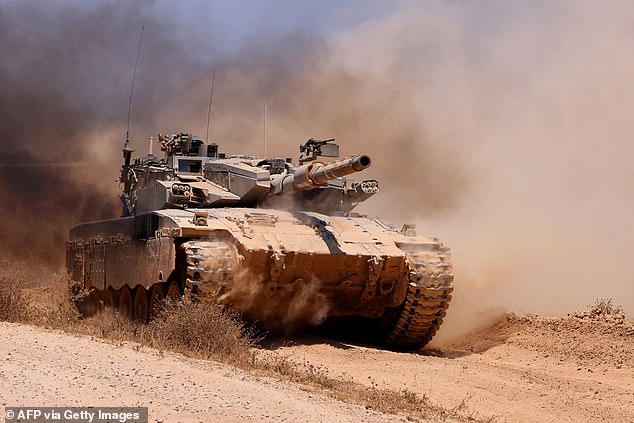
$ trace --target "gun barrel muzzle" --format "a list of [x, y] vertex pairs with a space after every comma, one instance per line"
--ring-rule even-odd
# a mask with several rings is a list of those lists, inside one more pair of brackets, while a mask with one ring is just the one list
[[369, 167], [371, 163], [370, 157], [366, 155], [360, 155], [349, 159], [322, 166], [315, 166], [309, 170], [310, 180], [317, 185], [322, 185], [331, 180], [339, 178], [357, 172], [361, 171]]

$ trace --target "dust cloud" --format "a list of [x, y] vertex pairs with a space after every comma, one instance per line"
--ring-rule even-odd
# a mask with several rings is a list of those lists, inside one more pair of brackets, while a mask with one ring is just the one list
[[315, 278], [298, 281], [291, 285], [282, 287], [278, 290], [273, 292], [269, 291], [269, 286], [262, 278], [245, 269], [236, 273], [230, 290], [221, 296], [219, 301], [230, 305], [251, 321], [261, 325], [263, 329], [274, 331], [292, 332], [301, 328], [306, 325], [317, 326], [325, 321], [328, 314], [329, 306], [326, 296], [320, 292], [321, 282]]
[[[590, 2], [561, 1], [521, 3], [480, 2], [473, 4], [443, 2], [409, 3], [393, 13], [364, 23], [325, 40], [314, 49], [315, 57], [304, 63], [290, 46], [276, 39], [279, 50], [258, 43], [261, 51], [276, 51], [258, 72], [250, 71], [250, 58], [234, 61], [223, 76], [218, 103], [227, 119], [215, 128], [219, 139], [233, 141], [234, 129], [246, 110], [258, 110], [251, 97], [241, 100], [239, 86], [268, 104], [269, 154], [288, 155], [286, 147], [309, 136], [337, 137], [345, 153], [368, 153], [373, 159], [373, 167], [361, 176], [378, 178], [383, 190], [359, 210], [397, 222], [416, 221], [420, 234], [440, 236], [453, 250], [457, 288], [447, 320], [474, 320], [499, 304], [514, 311], [559, 314], [586, 307], [597, 298], [611, 297], [631, 315], [634, 311], [634, 275], [627, 262], [634, 252], [634, 227], [628, 220], [634, 207], [633, 122], [630, 115], [634, 101], [632, 45], [634, 5], [617, 1], [606, 8]], [[238, 136], [254, 140], [261, 136], [261, 123], [254, 119], [252, 127], [244, 126]], [[283, 66], [289, 59], [282, 52], [293, 52], [293, 69]], [[259, 153], [257, 141], [246, 146]]]
[[[125, 139], [129, 86], [142, 22], [149, 25], [141, 69], [145, 68], [144, 76], [137, 81], [134, 101], [146, 106], [157, 103], [156, 114], [140, 107], [133, 107], [131, 136], [137, 136], [135, 129], [151, 124], [159, 129], [155, 119], [160, 118], [163, 108], [183, 87], [171, 83], [186, 71], [195, 76], [197, 67], [186, 69], [188, 63], [196, 63], [189, 53], [186, 57], [171, 36], [177, 29], [157, 15], [150, 2], [130, 4], [116, 1], [84, 6], [69, 3], [53, 6], [45, 3], [5, 1], [0, 9], [0, 46], [3, 56], [0, 66], [0, 85], [4, 88], [0, 100], [0, 128], [2, 135], [0, 154], [0, 218], [2, 225], [0, 248], [3, 258], [24, 263], [45, 263], [57, 270], [63, 262], [65, 241], [70, 227], [80, 222], [120, 216], [117, 180], [122, 148]], [[156, 98], [155, 87], [160, 84], [168, 86], [159, 92], [165, 98]], [[166, 28], [166, 33], [156, 31], [159, 27]]]
[[[0, 99], [3, 163], [15, 161], [6, 154], [22, 155], [24, 161], [78, 163], [84, 166], [31, 168], [1, 167], [3, 201], [0, 212], [3, 222], [10, 222], [11, 238], [61, 250], [68, 226], [81, 219], [117, 216], [116, 179], [127, 108], [128, 85], [141, 23], [147, 25], [133, 107], [132, 146], [141, 152], [147, 151], [147, 138], [159, 132], [184, 130], [204, 135], [211, 68], [217, 68], [211, 135], [226, 153], [262, 154], [262, 108], [267, 103], [268, 156], [298, 156], [297, 145], [310, 137], [336, 137], [344, 154], [370, 154], [373, 164], [361, 177], [379, 179], [382, 191], [358, 209], [398, 223], [417, 222], [419, 235], [437, 235], [452, 248], [457, 284], [446, 325], [487, 314], [481, 310], [498, 305], [518, 311], [558, 314], [585, 307], [597, 298], [612, 298], [630, 314], [634, 313], [633, 273], [626, 264], [634, 251], [634, 226], [628, 222], [634, 207], [633, 135], [634, 71], [634, 5], [616, 0], [607, 6], [585, 1], [474, 2], [406, 2], [391, 12], [329, 34], [313, 34], [306, 30], [258, 38], [259, 26], [238, 47], [222, 51], [209, 47], [223, 42], [223, 35], [209, 30], [203, 43], [199, 31], [183, 32], [176, 18], [167, 23], [164, 10], [147, 2], [133, 8], [122, 2], [105, 3], [97, 9], [61, 7], [53, 11], [33, 9], [14, 2], [0, 13], [0, 45], [5, 53], [0, 70], [0, 82], [9, 91]], [[191, 24], [202, 24], [211, 17], [202, 13]], [[23, 182], [26, 169], [36, 186]]]
[[[445, 67], [454, 69], [469, 86], [461, 85], [463, 98], [449, 89], [443, 97], [449, 104], [464, 101], [469, 117], [466, 121], [457, 117], [455, 129], [463, 138], [457, 142], [464, 144], [477, 182], [468, 196], [463, 197], [461, 206], [439, 219], [424, 219], [419, 227], [443, 233], [442, 238], [453, 247], [456, 278], [455, 300], [447, 316], [448, 329], [470, 308], [477, 319], [486, 306], [502, 305], [516, 312], [558, 314], [584, 309], [597, 298], [613, 298], [631, 317], [634, 312], [634, 275], [627, 264], [634, 251], [634, 227], [627, 222], [634, 207], [634, 171], [630, 163], [634, 150], [634, 123], [628, 115], [634, 103], [634, 82], [630, 76], [634, 67], [631, 42], [634, 7], [626, 2], [615, 2], [605, 9], [588, 2], [556, 2], [525, 5], [507, 5], [497, 12], [506, 19], [465, 41], [472, 51], [453, 50], [452, 56], [471, 63], [468, 67], [444, 63]], [[454, 28], [457, 32], [468, 35], [464, 28]], [[478, 51], [477, 58], [467, 56]]]
[[[634, 169], [631, 165], [634, 149], [634, 122], [629, 115], [634, 102], [632, 27], [634, 7], [628, 2], [613, 2], [606, 8], [590, 2], [538, 2], [516, 4], [486, 2], [475, 5], [438, 6], [435, 10], [396, 14], [391, 21], [379, 22], [385, 45], [394, 45], [413, 28], [420, 28], [419, 34], [435, 33], [436, 49], [425, 52], [433, 59], [418, 61], [423, 86], [432, 87], [420, 110], [436, 107], [435, 118], [424, 121], [428, 135], [450, 132], [449, 141], [459, 152], [459, 160], [468, 167], [471, 185], [458, 206], [440, 215], [418, 215], [419, 233], [436, 234], [452, 247], [456, 278], [454, 297], [443, 330], [452, 330], [471, 320], [483, 319], [498, 304], [517, 312], [559, 314], [585, 308], [597, 298], [613, 298], [631, 317], [634, 312], [634, 274], [627, 264], [634, 251], [634, 228], [628, 221], [634, 206]], [[412, 218], [381, 204], [377, 209], [397, 217]], [[416, 199], [406, 199], [404, 203], [415, 204]], [[369, 47], [376, 52], [382, 47]]]

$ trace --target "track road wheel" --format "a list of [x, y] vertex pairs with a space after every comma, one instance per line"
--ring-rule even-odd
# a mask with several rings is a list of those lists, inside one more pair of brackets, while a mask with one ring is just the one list
[[179, 300], [181, 296], [180, 294], [180, 290], [176, 282], [172, 281], [169, 285], [168, 287], [167, 294], [167, 298], [168, 298], [173, 301], [177, 301]]
[[131, 292], [128, 286], [124, 286], [120, 291], [119, 306], [119, 314], [124, 318], [130, 320], [132, 319], [132, 297]]
[[149, 319], [151, 320], [156, 318], [161, 312], [164, 306], [165, 296], [163, 288], [161, 284], [156, 284], [152, 286], [150, 291], [149, 310]]
[[134, 320], [141, 323], [147, 323], [149, 314], [148, 293], [146, 289], [140, 286], [135, 289], [135, 291], [133, 312]]

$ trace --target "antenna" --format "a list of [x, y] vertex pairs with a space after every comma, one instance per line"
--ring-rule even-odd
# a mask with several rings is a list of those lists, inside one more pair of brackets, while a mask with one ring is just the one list
[[134, 84], [137, 71], [140, 54], [144, 30], [144, 26], [142, 26], [137, 53], [133, 74], [131, 85], [129, 103], [127, 118], [127, 122], [126, 137], [125, 141], [124, 148], [127, 148], [129, 141], [129, 134], [130, 122], [131, 108], [133, 93]]
[[212, 109], [212, 102], [214, 89], [216, 72], [216, 67], [214, 67], [211, 86], [210, 95], [207, 124], [206, 136], [205, 140], [208, 144], [209, 140], [209, 131], [210, 121]]
[[263, 158], [266, 159], [267, 150], [266, 145], [267, 138], [266, 127], [267, 108], [267, 104], [265, 102], [264, 105], [264, 113], [263, 132], [263, 151], [264, 149], [263, 154], [264, 152]]

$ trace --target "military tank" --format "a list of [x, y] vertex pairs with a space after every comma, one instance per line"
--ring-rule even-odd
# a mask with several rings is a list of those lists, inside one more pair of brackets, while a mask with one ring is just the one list
[[405, 224], [400, 229], [378, 218], [368, 218], [352, 212], [355, 206], [379, 192], [377, 180], [354, 181], [348, 177], [369, 167], [372, 161], [366, 154], [339, 159], [339, 146], [332, 141], [311, 139], [301, 145], [298, 163], [287, 157], [271, 159], [221, 153], [218, 146], [186, 133], [158, 136], [163, 156], [148, 155], [132, 160], [133, 149], [123, 148], [124, 161], [120, 175], [122, 211], [121, 218], [81, 224], [72, 228], [67, 246], [67, 269], [73, 281], [89, 293], [84, 304], [90, 307], [111, 307], [132, 320], [146, 322], [156, 315], [166, 297], [175, 299], [185, 295], [196, 301], [212, 301], [235, 308], [246, 318], [273, 328], [328, 324], [370, 327], [375, 338], [395, 349], [418, 349], [431, 340], [442, 322], [451, 297], [453, 278], [449, 251], [438, 239], [417, 236], [415, 225]]

